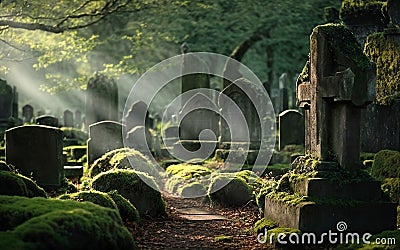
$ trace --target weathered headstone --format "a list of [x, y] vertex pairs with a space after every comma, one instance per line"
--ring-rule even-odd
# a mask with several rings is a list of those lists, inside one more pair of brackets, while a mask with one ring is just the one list
[[216, 136], [217, 139], [219, 134], [218, 123], [218, 117], [216, 113], [218, 109], [217, 105], [206, 95], [202, 93], [197, 93], [188, 100], [181, 110], [179, 114], [181, 118], [180, 129], [180, 140], [199, 140], [199, 136], [202, 131], [207, 129], [212, 131]]
[[34, 112], [34, 108], [30, 105], [29, 104], [24, 106], [23, 106], [22, 110], [23, 122], [26, 123], [32, 123], [33, 121]]
[[117, 85], [114, 81], [99, 73], [97, 73], [87, 82], [86, 97], [86, 118], [85, 122], [86, 126], [90, 126], [92, 124], [101, 121], [118, 121], [118, 90]]
[[145, 126], [150, 129], [150, 125], [148, 123], [148, 117], [149, 117], [147, 104], [142, 101], [135, 101], [131, 106], [126, 115], [125, 119], [125, 123], [127, 131], [129, 131], [137, 126]]
[[93, 162], [104, 154], [115, 149], [122, 148], [124, 147], [122, 135], [122, 129], [124, 125], [120, 123], [112, 121], [102, 121], [93, 124], [89, 126], [89, 139], [87, 144], [88, 150], [88, 165], [92, 164]]
[[82, 114], [80, 110], [76, 110], [75, 113], [75, 127], [79, 129], [82, 129], [82, 125], [83, 127], [82, 122], [83, 124], [82, 118]]
[[126, 146], [130, 148], [133, 148], [146, 155], [151, 155], [152, 147], [153, 147], [151, 134], [148, 129], [144, 126], [137, 126], [128, 131], [126, 138]]
[[[200, 73], [193, 74], [190, 72], [196, 72], [207, 71], [207, 64], [201, 59], [192, 53], [184, 53], [183, 59], [182, 72], [182, 80], [181, 89], [182, 93], [192, 90], [200, 88], [210, 88], [210, 80], [208, 75]], [[181, 95], [181, 103], [183, 107], [190, 97], [187, 95]]]
[[180, 127], [176, 125], [172, 125], [164, 129], [163, 134], [163, 141], [166, 147], [170, 147], [176, 142], [179, 140], [179, 133]]
[[47, 126], [33, 125], [14, 127], [6, 131], [6, 160], [8, 164], [11, 164], [17, 168], [21, 174], [31, 177], [41, 186], [60, 186], [64, 177], [63, 169], [62, 146], [62, 140], [63, 134], [61, 130], [57, 128], [52, 128]]
[[58, 118], [55, 117], [50, 115], [42, 115], [44, 116], [36, 117], [36, 124], [41, 125], [49, 126], [54, 127], [59, 127], [59, 122]]
[[65, 110], [63, 114], [64, 126], [65, 127], [74, 127], [74, 120], [73, 113], [69, 110]]
[[282, 88], [278, 91], [280, 91], [280, 96], [279, 98], [280, 104], [279, 106], [282, 111], [284, 111], [288, 109], [289, 107], [289, 93], [287, 88]]
[[8, 85], [6, 81], [2, 79], [0, 79], [0, 120], [7, 120], [12, 117], [13, 117], [13, 106], [15, 94], [15, 89], [14, 89], [9, 85]]
[[283, 150], [286, 145], [294, 144], [299, 145], [304, 145], [304, 137], [305, 137], [304, 133], [305, 129], [304, 124], [304, 117], [299, 111], [295, 110], [286, 110], [279, 114], [279, 150]]
[[[394, 230], [396, 226], [396, 204], [385, 201], [380, 186], [380, 182], [362, 174], [361, 167], [358, 163], [360, 146], [360, 112], [374, 97], [374, 84], [375, 72], [374, 67], [362, 52], [357, 41], [349, 30], [343, 26], [330, 24], [315, 27], [310, 37], [310, 60], [308, 66], [308, 70], [304, 70], [297, 83], [297, 96], [299, 106], [305, 109], [305, 143], [306, 153], [311, 156], [298, 157], [292, 164], [293, 170], [287, 177], [291, 188], [287, 189], [283, 186], [277, 188], [301, 196], [307, 196], [312, 202], [302, 202], [294, 206], [272, 197], [267, 197], [265, 201], [265, 216], [287, 227], [297, 228], [304, 232], [312, 232], [319, 235], [330, 230], [341, 230], [337, 226], [340, 221], [349, 224], [348, 232], [376, 233], [386, 230]], [[297, 174], [304, 175], [304, 179], [290, 182]], [[307, 173], [313, 173], [317, 178], [305, 177]], [[325, 203], [320, 199], [340, 201]], [[356, 174], [361, 179], [355, 179], [350, 173]], [[351, 205], [339, 202], [351, 200]]]

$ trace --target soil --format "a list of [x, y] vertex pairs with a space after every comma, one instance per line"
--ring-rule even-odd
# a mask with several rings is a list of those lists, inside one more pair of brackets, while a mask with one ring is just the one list
[[[226, 208], [218, 206], [211, 206], [205, 202], [202, 198], [195, 198], [187, 199], [175, 196], [168, 193], [163, 193], [163, 197], [167, 207], [168, 218], [155, 220], [142, 220], [139, 225], [131, 224], [127, 224], [128, 228], [132, 233], [139, 249], [274, 249], [270, 246], [258, 243], [256, 235], [253, 231], [253, 226], [256, 221], [261, 218], [257, 207], [254, 203], [250, 203], [243, 207], [239, 208]], [[225, 216], [226, 220], [219, 220], [195, 221], [182, 218], [176, 209], [197, 208], [208, 211], [213, 214]], [[224, 237], [217, 238], [220, 236], [228, 236]]]

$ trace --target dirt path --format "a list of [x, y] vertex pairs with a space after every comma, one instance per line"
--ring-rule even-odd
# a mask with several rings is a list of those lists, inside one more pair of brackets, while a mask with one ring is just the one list
[[[162, 220], [143, 220], [140, 226], [135, 228], [130, 227], [139, 249], [268, 249], [267, 246], [258, 243], [255, 235], [252, 230], [253, 225], [259, 218], [258, 208], [254, 204], [250, 204], [243, 208], [237, 209], [230, 209], [218, 207], [209, 208], [211, 207], [203, 203], [201, 198], [193, 199], [184, 199], [163, 192], [163, 197], [165, 201], [169, 218]], [[227, 219], [222, 220], [198, 220], [196, 221], [184, 219], [178, 209], [186, 209], [188, 208], [195, 208], [208, 211], [212, 214], [221, 215]], [[229, 236], [222, 239], [215, 238], [219, 236]]]

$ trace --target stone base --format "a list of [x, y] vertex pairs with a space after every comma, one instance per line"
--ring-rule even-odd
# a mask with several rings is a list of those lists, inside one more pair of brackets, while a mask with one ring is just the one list
[[312, 202], [304, 202], [294, 206], [275, 199], [266, 198], [264, 214], [266, 218], [271, 219], [279, 223], [280, 226], [296, 228], [303, 232], [314, 233], [318, 235], [329, 232], [330, 229], [333, 232], [338, 232], [337, 228], [338, 222], [345, 222], [348, 228], [342, 233], [369, 233], [373, 234], [381, 232], [385, 230], [396, 230], [397, 209], [395, 203], [385, 202], [359, 202], [352, 204], [319, 204]]

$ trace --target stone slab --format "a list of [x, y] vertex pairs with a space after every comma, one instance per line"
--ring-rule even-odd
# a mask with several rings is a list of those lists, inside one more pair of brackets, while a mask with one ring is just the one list
[[220, 220], [226, 220], [226, 217], [220, 215], [214, 214], [213, 214], [209, 211], [198, 208], [185, 208], [183, 209], [177, 209], [177, 210], [179, 213], [179, 217], [180, 217], [187, 220], [194, 221], [201, 221]]
[[338, 223], [342, 221], [346, 223], [348, 228], [346, 232], [351, 233], [369, 233], [373, 234], [381, 232], [385, 230], [395, 230], [397, 213], [396, 204], [388, 202], [362, 202], [351, 204], [319, 204], [312, 202], [305, 202], [301, 203], [296, 206], [285, 203], [281, 201], [266, 197], [264, 216], [279, 223], [280, 226], [286, 227], [297, 228], [303, 232], [312, 232], [318, 234], [326, 233], [330, 230], [337, 231], [336, 227]]

